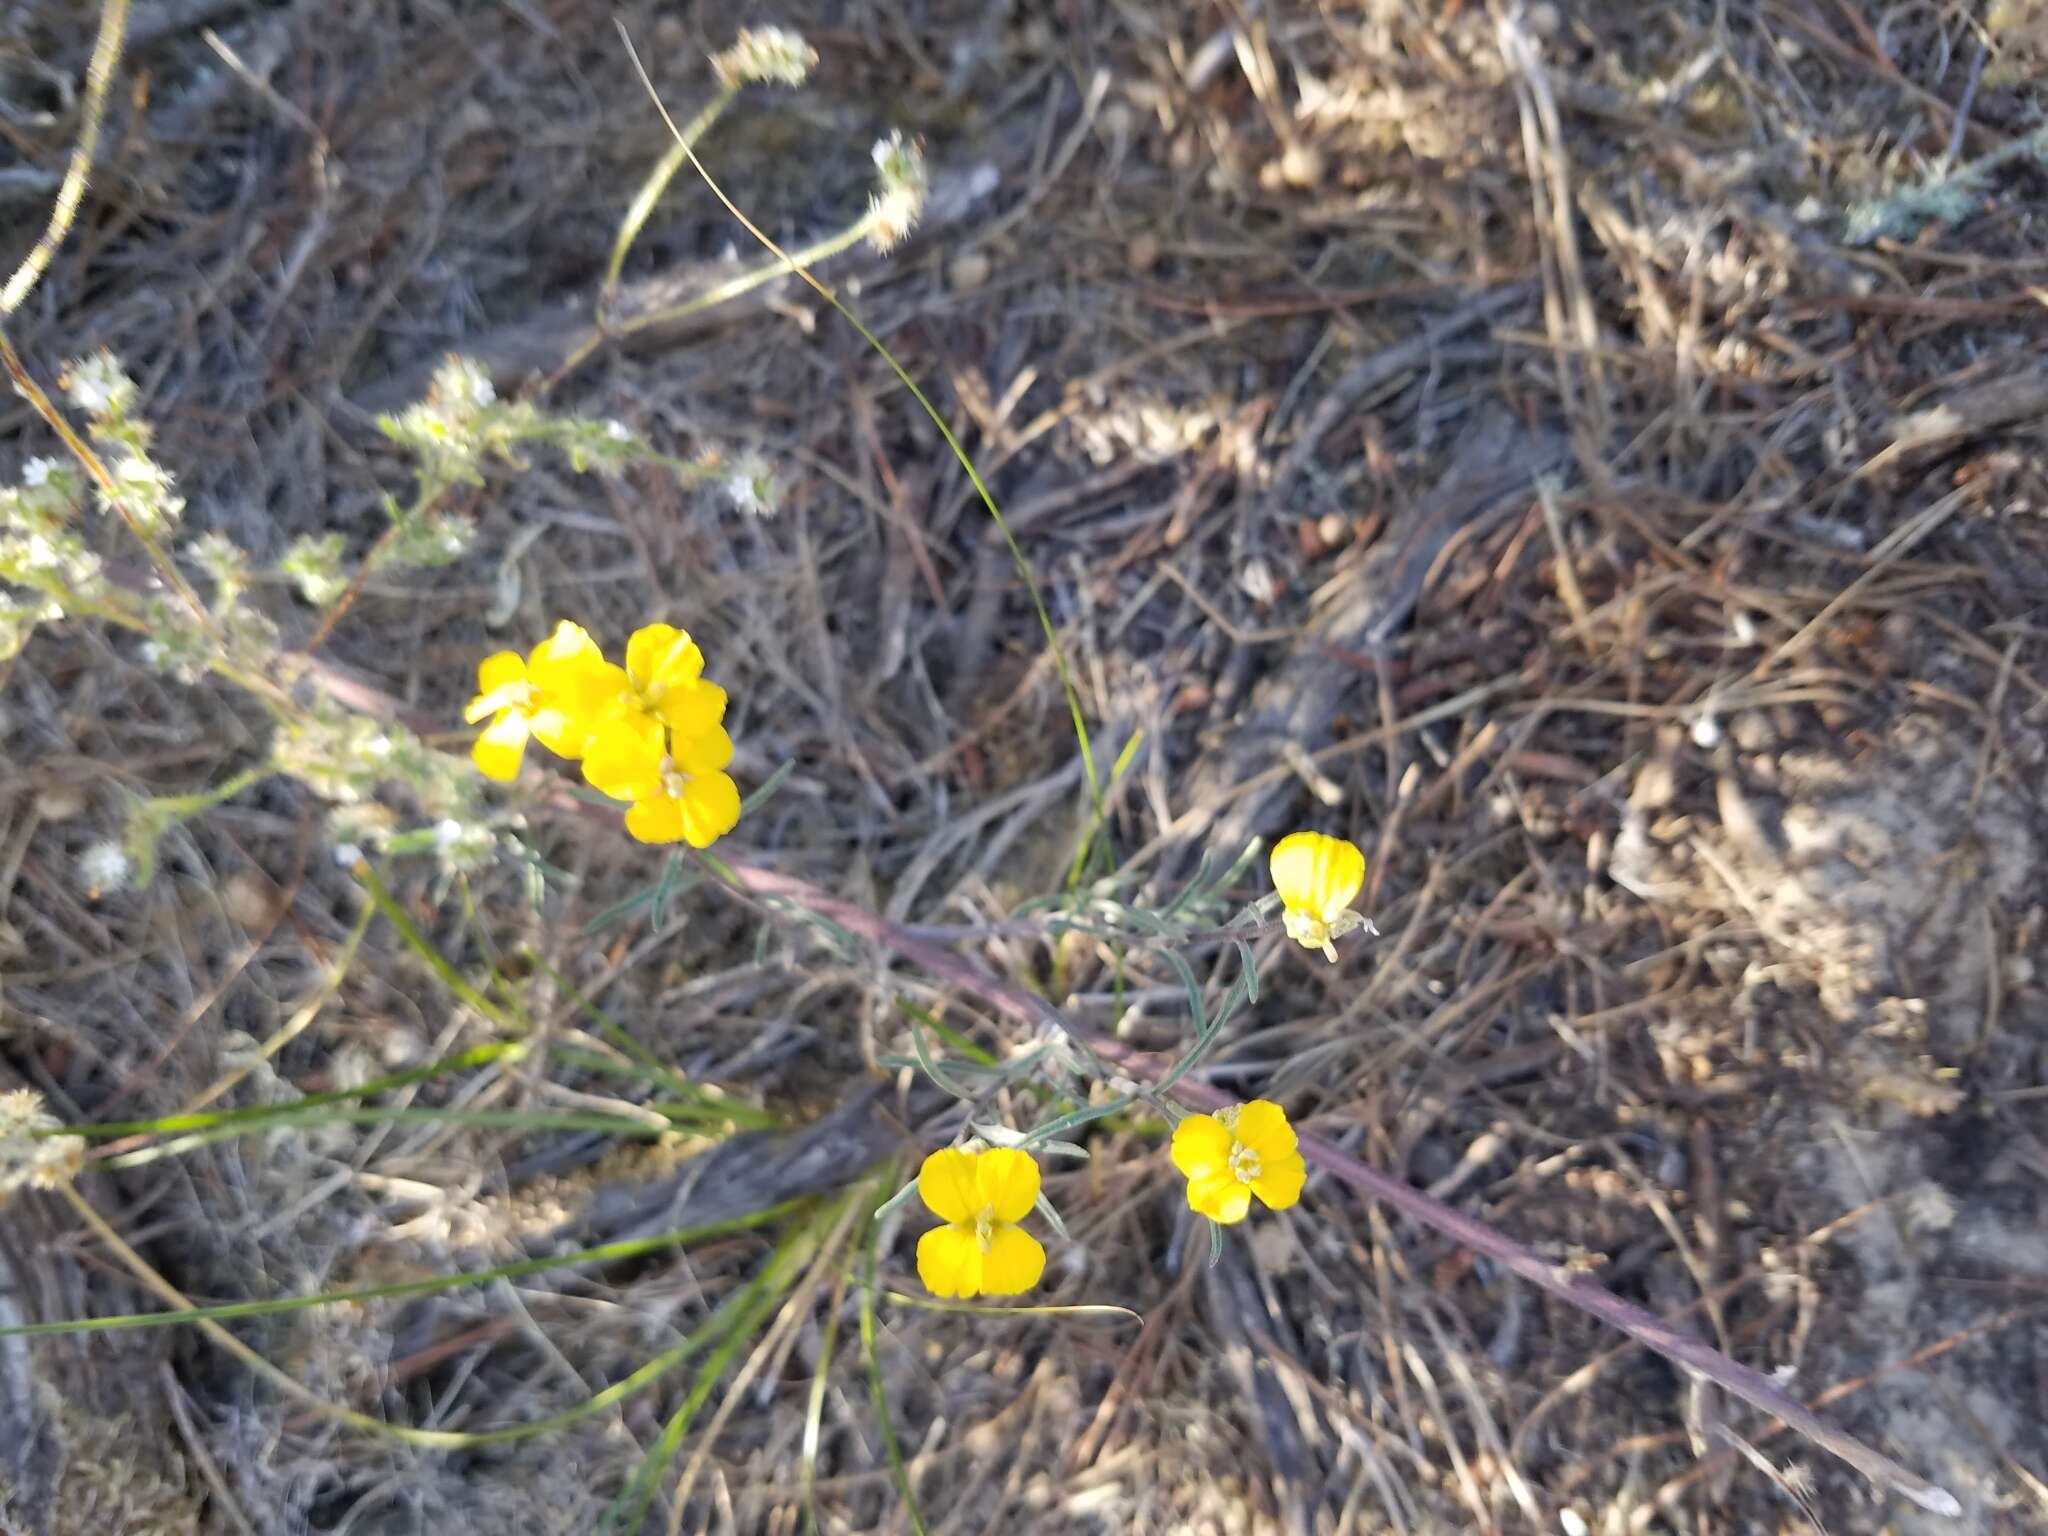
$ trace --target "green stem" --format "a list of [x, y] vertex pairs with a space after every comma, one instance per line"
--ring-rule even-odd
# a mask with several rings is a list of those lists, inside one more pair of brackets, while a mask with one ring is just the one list
[[684, 128], [679, 141], [666, 152], [642, 185], [623, 218], [602, 280], [599, 310], [600, 321], [608, 314], [625, 258], [667, 186], [689, 157], [689, 147], [696, 143], [737, 96], [741, 86], [738, 81], [723, 86]]

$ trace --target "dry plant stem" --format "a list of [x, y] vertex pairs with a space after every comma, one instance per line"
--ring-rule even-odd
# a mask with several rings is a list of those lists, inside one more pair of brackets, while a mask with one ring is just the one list
[[8, 335], [0, 330], [0, 361], [17, 389], [103, 491], [114, 510], [147, 553], [161, 577], [192, 610], [203, 627], [225, 652], [225, 640], [207, 608], [148, 530], [142, 526], [124, 504], [118, 483], [96, 451], [75, 431], [26, 368]]
[[43, 235], [0, 292], [0, 315], [12, 315], [35, 287], [66, 236], [86, 189], [103, 119], [106, 98], [123, 45], [129, 0], [107, 0], [87, 73], [87, 88], [80, 133]]
[[[1521, 1278], [1610, 1325], [1696, 1377], [1705, 1378], [1853, 1466], [1872, 1481], [1939, 1515], [1959, 1516], [1962, 1508], [1952, 1495], [1837, 1429], [1760, 1373], [1733, 1360], [1652, 1313], [1548, 1262], [1526, 1247], [1452, 1207], [1372, 1167], [1319, 1137], [1303, 1132], [1299, 1148], [1309, 1164], [1499, 1264]], [[1159, 1070], [1148, 1056], [1067, 1019], [1048, 1001], [944, 948], [918, 940], [885, 919], [787, 875], [734, 862], [732, 872], [746, 893], [790, 900], [967, 991], [1013, 1019], [1083, 1039], [1096, 1054], [1137, 1078], [1153, 1077]], [[1172, 1091], [1212, 1109], [1228, 1096], [1183, 1077]]]
[[[463, 1448], [468, 1442], [464, 1435], [405, 1429], [340, 1406], [321, 1398], [214, 1320], [202, 1317], [194, 1322], [213, 1341], [289, 1397], [323, 1416], [372, 1432], [404, 1439], [407, 1443], [447, 1449]], [[59, 1191], [94, 1235], [136, 1280], [174, 1311], [190, 1312], [198, 1309], [128, 1244], [71, 1183], [62, 1184]]]

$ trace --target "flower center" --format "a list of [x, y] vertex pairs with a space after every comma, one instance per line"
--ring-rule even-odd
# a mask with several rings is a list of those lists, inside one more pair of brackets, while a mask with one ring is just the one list
[[1228, 1163], [1233, 1176], [1241, 1183], [1250, 1184], [1260, 1177], [1262, 1170], [1261, 1160], [1255, 1152], [1240, 1142], [1233, 1141]]
[[1330, 942], [1332, 935], [1330, 926], [1311, 913], [1289, 909], [1283, 913], [1283, 925], [1289, 937], [1305, 947], [1321, 948]]
[[974, 1224], [975, 1237], [981, 1252], [986, 1255], [991, 1249], [996, 1220], [992, 1207], [984, 1207], [976, 1216]]
[[678, 768], [672, 758], [664, 756], [659, 767], [660, 781], [665, 797], [674, 800], [682, 800], [686, 786], [691, 782], [691, 776]]

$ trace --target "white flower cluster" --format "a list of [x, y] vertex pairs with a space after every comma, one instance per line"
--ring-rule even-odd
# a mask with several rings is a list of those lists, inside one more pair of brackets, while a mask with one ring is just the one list
[[868, 217], [870, 241], [878, 251], [887, 252], [907, 236], [921, 214], [930, 186], [922, 148], [904, 138], [900, 131], [892, 131], [888, 138], [877, 142], [872, 151], [878, 174], [878, 188], [871, 198]]
[[803, 86], [818, 54], [797, 33], [774, 26], [740, 30], [732, 46], [711, 58], [712, 68], [728, 89], [748, 83], [780, 84], [792, 88]]
[[83, 1164], [86, 1144], [82, 1137], [50, 1134], [62, 1130], [62, 1122], [44, 1110], [42, 1097], [32, 1090], [24, 1089], [0, 1094], [0, 1194], [10, 1194], [24, 1187], [51, 1189], [71, 1180]]
[[72, 361], [60, 377], [60, 385], [70, 403], [98, 423], [123, 419], [134, 403], [138, 389], [109, 351], [104, 350], [92, 356]]
[[97, 900], [110, 890], [119, 889], [127, 884], [133, 871], [131, 859], [119, 843], [102, 840], [88, 847], [80, 857], [77, 866], [79, 880], [89, 899]]

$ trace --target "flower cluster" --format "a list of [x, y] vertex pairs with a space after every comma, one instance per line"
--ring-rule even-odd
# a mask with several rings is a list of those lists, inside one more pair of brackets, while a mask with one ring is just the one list
[[922, 212], [929, 190], [929, 176], [921, 148], [914, 142], [905, 140], [900, 131], [892, 131], [889, 137], [877, 142], [871, 151], [877, 170], [877, 189], [871, 197], [867, 220], [870, 240], [876, 250], [885, 254], [906, 237]]
[[726, 771], [734, 750], [722, 723], [727, 700], [724, 690], [703, 678], [703, 652], [686, 632], [666, 624], [644, 625], [628, 639], [623, 666], [610, 662], [585, 630], [566, 620], [525, 658], [507, 650], [488, 657], [478, 667], [478, 693], [465, 712], [469, 724], [489, 722], [472, 749], [477, 768], [488, 778], [506, 782], [517, 776], [529, 737], [565, 759], [580, 760], [584, 778], [604, 795], [629, 803], [625, 829], [639, 841], [708, 847], [736, 825], [741, 809], [737, 786]]
[[0, 1093], [0, 1195], [10, 1194], [24, 1186], [48, 1190], [73, 1178], [84, 1162], [85, 1143], [82, 1137], [54, 1134], [62, 1129], [62, 1122], [46, 1112], [41, 1095], [30, 1089]]
[[[936, 1151], [924, 1160], [915, 1187], [924, 1204], [943, 1223], [923, 1233], [915, 1249], [919, 1278], [939, 1298], [1018, 1295], [1037, 1284], [1047, 1263], [1044, 1247], [1018, 1224], [1039, 1204], [1041, 1173], [1030, 1152], [1015, 1147], [969, 1147]], [[1182, 1118], [1171, 1140], [1171, 1162], [1187, 1179], [1186, 1196], [1190, 1210], [1223, 1226], [1245, 1220], [1253, 1197], [1273, 1210], [1287, 1209], [1298, 1203], [1307, 1173], [1297, 1136], [1281, 1106], [1263, 1099]]]
[[741, 29], [731, 47], [711, 57], [711, 65], [721, 82], [733, 90], [746, 83], [779, 84], [793, 88], [803, 86], [810, 70], [818, 63], [818, 53], [799, 35], [779, 27]]

